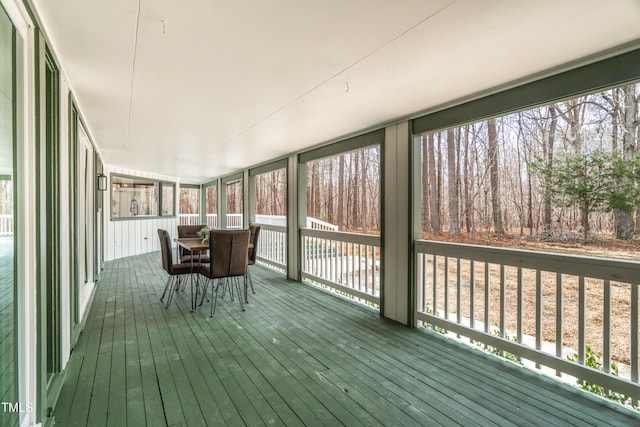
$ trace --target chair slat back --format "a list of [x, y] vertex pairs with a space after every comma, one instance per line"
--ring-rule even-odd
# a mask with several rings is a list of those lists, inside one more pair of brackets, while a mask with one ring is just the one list
[[171, 274], [172, 272], [173, 263], [171, 246], [171, 242], [169, 234], [166, 230], [158, 229], [158, 233], [160, 241], [162, 256], [163, 269], [168, 273]]
[[210, 270], [213, 277], [218, 278], [225, 277], [242, 276], [246, 275], [248, 259], [248, 247], [250, 235], [250, 230], [212, 230], [210, 236], [210, 255], [211, 259]]

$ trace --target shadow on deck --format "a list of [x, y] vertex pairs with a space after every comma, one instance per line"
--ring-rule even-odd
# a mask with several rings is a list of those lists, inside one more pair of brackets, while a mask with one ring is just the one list
[[70, 358], [62, 391], [53, 415], [60, 425], [169, 426], [224, 425], [308, 425], [397, 425], [401, 426], [420, 425], [639, 425], [638, 414], [585, 392], [427, 330], [414, 330], [380, 317], [379, 313], [285, 278], [263, 267], [252, 269], [256, 290], [245, 312], [241, 312], [237, 302], [219, 301], [215, 318], [208, 318], [208, 306], [193, 314], [189, 310], [189, 292], [179, 293], [168, 311], [158, 301], [167, 278], [162, 269], [159, 252], [107, 262], [84, 330]]

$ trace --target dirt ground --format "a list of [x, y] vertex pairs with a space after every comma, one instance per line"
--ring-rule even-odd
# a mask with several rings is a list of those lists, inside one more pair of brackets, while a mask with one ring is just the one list
[[[618, 259], [640, 260], [640, 240], [622, 241], [611, 239], [595, 240], [586, 244], [578, 242], [546, 242], [516, 237], [505, 237], [485, 236], [473, 239], [465, 235], [447, 236], [424, 236], [431, 240], [513, 248]], [[621, 364], [630, 364], [630, 333], [631, 317], [630, 306], [631, 296], [630, 285], [611, 282], [611, 345], [612, 361]], [[604, 285], [601, 280], [585, 279], [586, 299], [586, 342], [596, 354], [602, 353]], [[562, 299], [563, 303], [562, 322], [563, 344], [564, 348], [577, 349], [578, 337], [578, 277], [562, 275]], [[548, 343], [556, 343], [556, 273], [542, 272], [542, 339]], [[535, 336], [536, 290], [536, 271], [524, 269], [522, 273], [523, 311], [523, 331], [525, 336]], [[517, 328], [517, 286], [518, 272], [516, 267], [506, 267], [505, 295], [505, 328], [513, 337]], [[501, 301], [499, 265], [490, 265], [489, 278], [489, 317], [491, 326], [500, 324], [500, 305]], [[475, 291], [474, 318], [478, 321], [484, 320], [485, 302], [484, 263], [475, 263]], [[464, 260], [461, 265], [461, 313], [466, 318], [471, 317], [470, 302], [470, 263]], [[449, 263], [448, 310], [450, 316], [455, 317], [457, 302], [457, 263], [453, 260]], [[438, 310], [441, 314], [445, 310], [444, 269], [444, 257], [438, 257], [439, 270], [438, 287]], [[432, 296], [433, 287], [426, 286], [427, 302]], [[432, 267], [428, 266], [427, 277], [432, 276]]]

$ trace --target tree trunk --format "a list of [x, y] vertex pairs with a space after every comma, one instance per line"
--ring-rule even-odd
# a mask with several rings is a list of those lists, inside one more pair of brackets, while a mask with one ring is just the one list
[[463, 171], [464, 175], [463, 184], [464, 206], [465, 228], [467, 233], [470, 233], [472, 228], [472, 220], [471, 213], [473, 209], [472, 203], [471, 180], [470, 175], [471, 175], [469, 158], [470, 132], [470, 125], [465, 126], [464, 150]]
[[361, 190], [360, 215], [362, 232], [366, 233], [368, 224], [367, 217], [369, 213], [368, 211], [367, 194], [367, 168], [368, 164], [365, 157], [366, 155], [365, 150], [360, 150], [361, 162], [361, 184], [360, 182]]
[[344, 156], [342, 153], [339, 157], [338, 185], [338, 198], [337, 219], [337, 223], [341, 231], [344, 227], [344, 201], [345, 197], [344, 192], [345, 184], [344, 186], [345, 174], [345, 170], [344, 166], [345, 162]]
[[442, 232], [441, 228], [440, 207], [441, 202], [439, 180], [439, 169], [436, 168], [434, 140], [434, 135], [430, 133], [427, 137], [428, 165], [429, 181], [429, 196], [431, 227], [434, 235], [438, 236]]
[[333, 224], [335, 219], [334, 218], [335, 213], [334, 212], [334, 182], [333, 170], [334, 160], [333, 158], [329, 160], [329, 174], [328, 172], [329, 178], [328, 185], [327, 214], [327, 221]]
[[[629, 85], [623, 88], [624, 98], [623, 120], [622, 155], [624, 160], [629, 160], [633, 158], [636, 149], [635, 144], [635, 135], [637, 108], [635, 96], [635, 85]], [[618, 211], [616, 217], [616, 238], [628, 240], [632, 238], [634, 234], [634, 223], [632, 213], [624, 211]]]
[[360, 223], [359, 218], [359, 209], [360, 198], [359, 194], [360, 186], [360, 174], [359, 153], [351, 153], [352, 160], [354, 167], [352, 186], [353, 195], [352, 200], [352, 209], [351, 213], [352, 219], [351, 223], [354, 231], [356, 231]]
[[491, 197], [491, 201], [493, 218], [493, 222], [495, 233], [499, 236], [504, 236], [504, 228], [502, 220], [502, 214], [500, 197], [499, 172], [499, 156], [497, 138], [496, 124], [495, 119], [487, 120], [488, 130], [488, 150], [490, 173]]
[[430, 184], [429, 155], [430, 157], [429, 151], [428, 140], [429, 136], [423, 135], [421, 138], [421, 167], [422, 171], [421, 178], [422, 189], [421, 194], [422, 194], [421, 217], [421, 229], [424, 231], [432, 231], [430, 224], [430, 219], [431, 199], [432, 195], [430, 191]]
[[[551, 119], [546, 143], [543, 147], [543, 152], [546, 165], [547, 168], [551, 169], [553, 165], [554, 148], [555, 140], [555, 136], [557, 125], [557, 112], [554, 104], [549, 106], [549, 115]], [[543, 229], [545, 233], [550, 233], [552, 229], [552, 213], [551, 194], [545, 194], [544, 198]]]
[[587, 210], [581, 209], [580, 211], [581, 217], [580, 221], [583, 229], [583, 242], [586, 243], [589, 241], [590, 230], [589, 219], [589, 214]]
[[449, 216], [449, 235], [460, 235], [459, 214], [459, 205], [457, 180], [456, 157], [455, 131], [451, 129], [447, 131], [447, 158], [448, 176]]

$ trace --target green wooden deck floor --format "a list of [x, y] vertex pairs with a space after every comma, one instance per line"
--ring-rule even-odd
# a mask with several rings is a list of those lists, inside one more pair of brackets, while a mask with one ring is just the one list
[[161, 269], [159, 252], [107, 263], [82, 335], [72, 353], [61, 394], [53, 414], [60, 425], [119, 426], [240, 426], [244, 425], [331, 426], [528, 425], [616, 425], [640, 425], [640, 418], [636, 413], [493, 356], [425, 330], [414, 330], [384, 319], [373, 311], [302, 284], [285, 280], [282, 275], [260, 267], [252, 269], [256, 290], [245, 312], [241, 312], [237, 301], [220, 301], [214, 319], [208, 318], [208, 307], [196, 313], [189, 312], [189, 293], [179, 294], [168, 311], [158, 302], [167, 277]]

